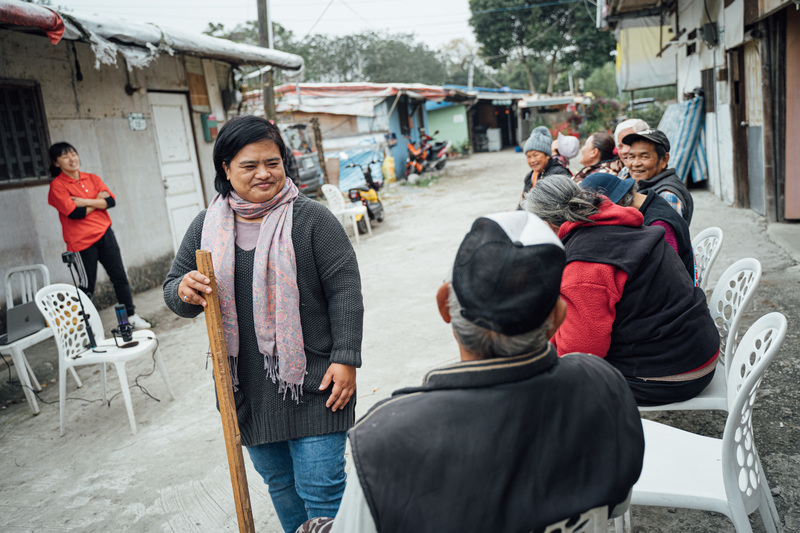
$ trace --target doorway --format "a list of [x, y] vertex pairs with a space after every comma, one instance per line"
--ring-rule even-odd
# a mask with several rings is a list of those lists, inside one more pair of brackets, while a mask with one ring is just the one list
[[195, 149], [187, 95], [172, 93], [148, 93], [156, 133], [159, 160], [174, 249], [176, 252], [190, 224], [205, 205]]

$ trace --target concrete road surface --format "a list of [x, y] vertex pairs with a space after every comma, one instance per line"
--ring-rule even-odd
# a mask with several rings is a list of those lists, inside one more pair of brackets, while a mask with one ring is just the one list
[[[166, 532], [234, 532], [237, 525], [219, 416], [216, 410], [210, 368], [206, 368], [207, 337], [203, 318], [188, 320], [176, 318], [164, 306], [159, 288], [136, 296], [138, 311], [153, 322], [177, 398], [170, 402], [157, 372], [138, 381], [159, 403], [134, 387], [132, 393], [139, 434], [132, 436], [121, 396], [115, 396], [108, 407], [100, 399], [99, 371], [89, 366], [78, 370], [85, 385], [79, 390], [68, 376], [67, 433], [60, 438], [55, 350], [51, 340], [41, 343], [27, 352], [38, 376], [48, 385], [41, 394], [41, 414], [33, 418], [17, 384], [2, 383], [0, 398], [0, 532], [121, 531]], [[445, 175], [428, 187], [396, 186], [384, 192], [387, 220], [374, 226], [374, 236], [355, 245], [361, 270], [366, 311], [362, 369], [358, 373], [358, 415], [399, 387], [418, 383], [429, 369], [457, 360], [456, 346], [449, 328], [440, 320], [433, 296], [448, 274], [458, 245], [476, 216], [516, 208], [527, 166], [522, 155], [509, 150], [450, 161]], [[789, 317], [790, 330], [779, 357], [765, 377], [755, 410], [756, 442], [786, 531], [800, 531], [800, 407], [798, 347], [800, 268], [794, 258], [800, 256], [800, 234], [794, 225], [767, 225], [753, 212], [728, 207], [706, 191], [693, 191], [696, 203], [692, 234], [712, 224], [724, 228], [725, 242], [710, 279], [713, 285], [723, 269], [738, 258], [753, 256], [762, 261], [765, 272], [758, 292], [741, 325], [744, 329], [760, 316], [776, 309]], [[697, 511], [638, 507], [633, 510], [635, 532], [733, 532], [733, 525], [722, 515]], [[265, 487], [247, 459], [249, 486], [257, 531], [277, 533], [280, 529]], [[725, 421], [722, 413], [678, 413], [647, 416], [692, 431], [720, 436]], [[129, 365], [129, 379], [150, 373], [153, 361], [141, 360]], [[110, 395], [120, 391], [115, 374], [110, 371]], [[102, 312], [105, 327], [114, 325], [112, 310]], [[757, 513], [752, 516], [755, 531], [764, 531]], [[587, 443], [586, 453], [602, 443]]]

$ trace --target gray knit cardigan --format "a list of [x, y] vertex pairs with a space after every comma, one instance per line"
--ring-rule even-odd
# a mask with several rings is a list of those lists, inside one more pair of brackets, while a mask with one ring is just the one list
[[[331, 362], [360, 367], [363, 318], [363, 305], [359, 272], [355, 252], [340, 222], [322, 205], [301, 195], [294, 202], [292, 238], [296, 256], [301, 322], [307, 362], [307, 371], [299, 404], [288, 395], [278, 394], [278, 387], [267, 376], [264, 367], [264, 356], [258, 352], [252, 308], [252, 279], [255, 250], [245, 251], [237, 247], [235, 251], [235, 292], [240, 340], [238, 367], [239, 387], [234, 394], [243, 446], [249, 446], [347, 430], [354, 424], [355, 394], [345, 408], [334, 413], [324, 405], [331, 393], [331, 387], [323, 391], [317, 390]], [[179, 316], [191, 318], [202, 312], [202, 307], [183, 302], [178, 295], [178, 288], [183, 275], [196, 268], [195, 251], [200, 248], [205, 210], [194, 219], [185, 235], [163, 287], [165, 303]]]

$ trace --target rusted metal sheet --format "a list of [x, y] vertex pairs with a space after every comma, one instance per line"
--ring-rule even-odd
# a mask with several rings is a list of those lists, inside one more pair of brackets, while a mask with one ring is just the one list
[[758, 21], [777, 11], [793, 4], [795, 0], [758, 0]]

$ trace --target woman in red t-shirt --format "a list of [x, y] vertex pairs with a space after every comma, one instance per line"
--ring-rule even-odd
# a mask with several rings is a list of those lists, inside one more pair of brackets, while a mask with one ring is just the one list
[[62, 142], [50, 147], [50, 173], [53, 178], [48, 195], [48, 203], [58, 210], [67, 250], [80, 254], [87, 276], [86, 285], [82, 288], [91, 298], [95, 287], [98, 262], [103, 265], [113, 285], [118, 301], [126, 306], [130, 324], [138, 328], [147, 328], [151, 325], [135, 313], [131, 289], [123, 264], [118, 244], [111, 228], [111, 220], [107, 210], [115, 205], [115, 196], [97, 175], [80, 172], [80, 157], [72, 145]]

